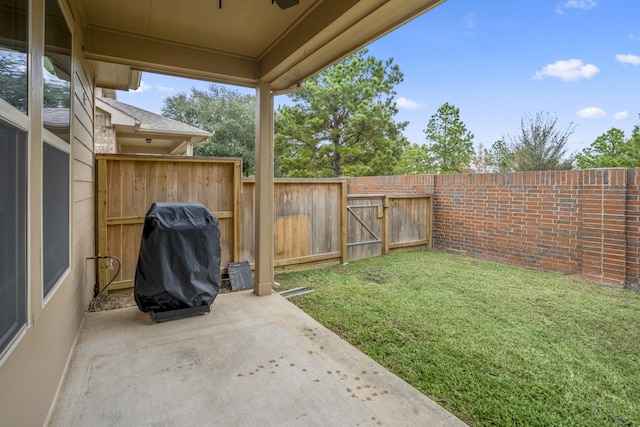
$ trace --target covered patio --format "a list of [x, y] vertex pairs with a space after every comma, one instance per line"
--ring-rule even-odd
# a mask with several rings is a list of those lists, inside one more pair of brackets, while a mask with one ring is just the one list
[[135, 307], [86, 314], [68, 371], [50, 419], [50, 426], [112, 426], [116, 425], [189, 426], [203, 425], [222, 426], [459, 426], [466, 425], [419, 392], [334, 334], [278, 294], [259, 299], [249, 291], [218, 295], [210, 314], [155, 324], [148, 313], [142, 313]]
[[[375, 420], [393, 425], [423, 425], [421, 411], [440, 413], [428, 400], [407, 386], [394, 378], [276, 296], [270, 296], [274, 280], [274, 96], [297, 90], [306, 79], [439, 4], [445, 0], [189, 0], [179, 3], [169, 0], [45, 0], [0, 0], [0, 76], [12, 83], [0, 91], [0, 151], [6, 185], [0, 193], [0, 210], [5, 238], [0, 249], [0, 265], [5, 273], [0, 281], [2, 317], [0, 321], [0, 419], [10, 426], [61, 425], [227, 425], [237, 419], [238, 425], [290, 424], [311, 425], [356, 425]], [[133, 309], [87, 314], [97, 276], [107, 275], [108, 263], [96, 261], [99, 248], [96, 217], [98, 198], [94, 130], [99, 89], [136, 90], [143, 71], [256, 88], [255, 268], [253, 293], [221, 296], [211, 315], [157, 326]], [[54, 107], [63, 119], [60, 131], [43, 118]], [[383, 394], [365, 394], [356, 387], [364, 380]], [[292, 421], [292, 415], [313, 419]], [[406, 423], [399, 414], [412, 414]], [[290, 370], [276, 360], [288, 361]]]
[[274, 235], [273, 223], [274, 137], [274, 96], [298, 90], [305, 80], [446, 0], [256, 0], [252, 1], [196, 0], [179, 7], [169, 0], [134, 2], [127, 0], [114, 0], [107, 3], [88, 0], [76, 0], [84, 16], [85, 37], [83, 51], [96, 73], [96, 86], [127, 91], [137, 84], [131, 81], [138, 78], [140, 70], [256, 88], [257, 103], [256, 124], [255, 277], [254, 292], [258, 295], [269, 295], [273, 283]]

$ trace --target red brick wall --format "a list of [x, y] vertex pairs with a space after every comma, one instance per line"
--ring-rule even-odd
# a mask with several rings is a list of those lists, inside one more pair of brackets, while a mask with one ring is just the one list
[[629, 169], [627, 173], [626, 215], [626, 285], [636, 291], [640, 291], [640, 196], [640, 169]]
[[637, 288], [640, 268], [640, 170], [602, 169], [592, 170], [528, 172], [491, 174], [425, 175], [418, 176], [349, 178], [348, 182], [349, 194], [434, 193], [434, 224], [433, 239], [434, 247], [444, 250], [541, 270], [564, 273], [580, 273], [586, 278], [607, 284]]

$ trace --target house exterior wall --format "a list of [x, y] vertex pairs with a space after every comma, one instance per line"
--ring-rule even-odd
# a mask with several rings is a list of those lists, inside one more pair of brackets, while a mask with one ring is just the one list
[[[93, 262], [85, 260], [94, 254], [94, 223], [93, 120], [93, 77], [88, 66], [80, 59], [81, 51], [79, 37], [80, 26], [71, 20], [72, 15], [66, 7], [67, 2], [59, 2], [73, 35], [71, 103], [72, 109], [70, 151], [70, 248], [69, 269], [64, 273], [60, 282], [47, 297], [43, 298], [42, 237], [43, 210], [42, 157], [43, 138], [42, 119], [42, 70], [31, 69], [31, 84], [29, 117], [27, 194], [28, 202], [27, 225], [28, 234], [27, 243], [27, 327], [16, 339], [0, 360], [0, 414], [1, 424], [9, 426], [37, 426], [45, 423], [59, 386], [86, 308], [91, 298], [95, 276]], [[44, 39], [44, 0], [31, 0], [29, 12], [30, 42], [29, 52], [33, 59], [32, 64], [42, 63]]]
[[111, 123], [111, 119], [110, 115], [102, 113], [98, 110], [96, 110], [95, 119], [95, 152], [105, 154], [113, 154], [117, 153], [116, 133]]
[[348, 194], [407, 193], [434, 193], [434, 220], [433, 243], [435, 248], [524, 267], [567, 274], [579, 273], [587, 279], [616, 286], [637, 289], [640, 270], [640, 169], [598, 169], [586, 170], [529, 172], [486, 174], [426, 175], [398, 177], [372, 177], [352, 178], [348, 180]]

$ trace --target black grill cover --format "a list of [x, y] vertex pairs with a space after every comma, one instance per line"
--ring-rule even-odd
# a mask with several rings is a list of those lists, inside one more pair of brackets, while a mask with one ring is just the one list
[[220, 231], [217, 218], [201, 203], [165, 203], [155, 202], [150, 208], [145, 218], [134, 285], [134, 296], [139, 309], [144, 312], [160, 312], [212, 304], [219, 290], [221, 281], [220, 272], [221, 253], [220, 242]]

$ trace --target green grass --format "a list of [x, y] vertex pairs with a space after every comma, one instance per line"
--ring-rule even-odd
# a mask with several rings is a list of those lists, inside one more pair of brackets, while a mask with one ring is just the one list
[[412, 251], [312, 270], [282, 273], [276, 277], [285, 289], [302, 286], [314, 289], [312, 293], [291, 300], [313, 317], [463, 420], [472, 425], [583, 426], [640, 426], [640, 294], [583, 282], [575, 278], [523, 269], [439, 252]]

